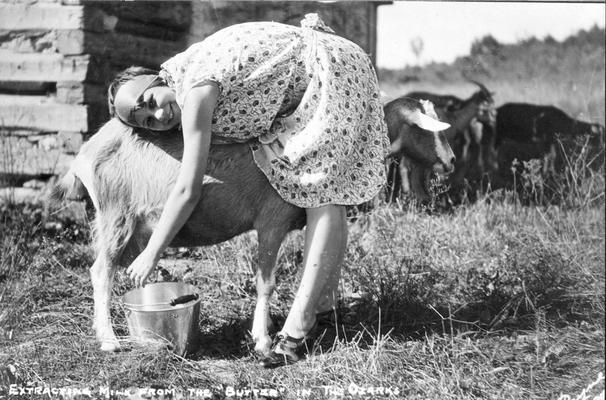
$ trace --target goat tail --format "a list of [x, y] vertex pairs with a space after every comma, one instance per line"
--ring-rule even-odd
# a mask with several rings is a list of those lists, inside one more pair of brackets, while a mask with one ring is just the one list
[[48, 197], [50, 201], [59, 203], [67, 199], [74, 200], [82, 200], [86, 194], [86, 190], [79, 178], [75, 175], [71, 169], [52, 187]]
[[48, 199], [52, 202], [58, 203], [63, 201], [67, 197], [68, 187], [65, 181], [66, 181], [68, 177], [64, 176], [57, 182], [53, 186], [50, 191], [48, 195]]

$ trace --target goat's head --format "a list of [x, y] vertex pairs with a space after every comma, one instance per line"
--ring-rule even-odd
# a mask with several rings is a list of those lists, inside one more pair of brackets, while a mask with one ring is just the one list
[[468, 81], [478, 86], [479, 90], [472, 95], [472, 97], [476, 103], [480, 105], [480, 110], [490, 109], [494, 107], [494, 96], [495, 92], [490, 91], [481, 83], [474, 80], [470, 80]]
[[486, 125], [494, 127], [496, 124], [497, 111], [493, 103], [488, 104], [484, 102], [480, 107], [477, 116], [477, 120], [481, 122]]
[[439, 121], [431, 102], [402, 97], [386, 104], [385, 111], [391, 144], [390, 156], [404, 156], [408, 157], [417, 163], [440, 174], [450, 174], [454, 169], [455, 156], [445, 136], [441, 131], [447, 129], [451, 125]]

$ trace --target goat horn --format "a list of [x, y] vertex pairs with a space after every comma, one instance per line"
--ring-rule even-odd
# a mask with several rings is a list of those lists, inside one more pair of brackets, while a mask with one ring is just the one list
[[468, 81], [477, 85], [483, 92], [487, 93], [491, 93], [483, 84], [477, 81], [470, 79], [468, 79]]

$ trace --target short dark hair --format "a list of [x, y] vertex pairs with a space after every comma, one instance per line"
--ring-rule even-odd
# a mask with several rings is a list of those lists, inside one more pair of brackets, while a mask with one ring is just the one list
[[136, 66], [132, 66], [118, 73], [114, 78], [110, 84], [108, 88], [108, 94], [107, 92], [109, 113], [111, 117], [116, 117], [114, 102], [116, 94], [121, 86], [125, 83], [140, 75], [158, 75], [159, 71], [153, 69], [142, 67]]

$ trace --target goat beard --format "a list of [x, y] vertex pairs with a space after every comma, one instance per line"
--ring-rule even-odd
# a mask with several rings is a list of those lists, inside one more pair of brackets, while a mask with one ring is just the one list
[[430, 198], [434, 198], [448, 191], [448, 187], [447, 182], [448, 174], [440, 173], [430, 170], [425, 174], [424, 178], [423, 187], [426, 193]]

